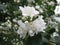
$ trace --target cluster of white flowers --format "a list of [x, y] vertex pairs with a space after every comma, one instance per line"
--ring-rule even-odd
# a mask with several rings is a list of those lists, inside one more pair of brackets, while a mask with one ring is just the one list
[[[25, 21], [26, 22], [22, 22], [22, 20], [18, 20], [19, 27], [17, 31], [18, 34], [20, 34], [20, 38], [25, 38], [25, 37], [27, 34], [31, 36], [34, 36], [34, 34], [38, 34], [38, 32], [44, 32], [45, 27], [46, 29], [46, 24], [43, 19], [43, 16], [38, 16], [38, 18], [31, 22]], [[32, 19], [34, 15], [35, 16], [39, 14], [40, 13], [36, 10], [35, 9], [34, 7], [26, 6], [24, 8], [20, 6], [21, 7], [19, 7], [21, 11], [23, 16], [30, 16]]]

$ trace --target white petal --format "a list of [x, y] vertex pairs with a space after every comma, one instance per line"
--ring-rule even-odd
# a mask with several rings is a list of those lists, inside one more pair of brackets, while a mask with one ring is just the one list
[[22, 12], [22, 15], [25, 16], [30, 16], [32, 18], [34, 16], [39, 14], [40, 13], [36, 10], [35, 9], [34, 7], [26, 6], [24, 6], [24, 8], [20, 6], [21, 7], [19, 7]]

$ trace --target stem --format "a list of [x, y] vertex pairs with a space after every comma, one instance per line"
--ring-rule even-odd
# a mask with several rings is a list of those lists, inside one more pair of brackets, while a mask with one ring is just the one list
[[26, 45], [27, 40], [29, 36], [30, 35], [27, 35], [24, 40], [24, 45]]

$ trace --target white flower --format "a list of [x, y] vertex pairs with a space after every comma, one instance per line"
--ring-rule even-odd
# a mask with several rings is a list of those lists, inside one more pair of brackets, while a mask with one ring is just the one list
[[40, 13], [36, 10], [35, 9], [34, 7], [27, 6], [21, 7], [22, 6], [19, 7], [22, 12], [22, 15], [25, 16], [30, 16], [32, 18], [34, 16], [39, 14]]
[[40, 16], [39, 17], [31, 23], [33, 24], [32, 27], [34, 25], [36, 29], [36, 33], [39, 32], [44, 32], [45, 27], [46, 29], [46, 24], [42, 18], [44, 17]]
[[60, 22], [60, 17], [54, 17], [54, 19], [58, 22]]
[[46, 24], [42, 18], [44, 17], [40, 16], [38, 18], [32, 22], [28, 23], [26, 23], [28, 30], [28, 32], [30, 36], [34, 36], [35, 33], [38, 34], [38, 32], [44, 32], [45, 27], [46, 29]]
[[60, 0], [56, 0], [58, 5], [59, 3], [60, 5]]
[[55, 14], [60, 14], [60, 6], [56, 6], [55, 11], [54, 9]]
[[[44, 17], [40, 16], [34, 21], [33, 20], [33, 24], [37, 27], [34, 27], [39, 31], [43, 31], [45, 28], [45, 24], [46, 24], [42, 18]], [[42, 27], [43, 27], [43, 28], [42, 29]]]
[[20, 34], [20, 38], [25, 38], [27, 32], [27, 28], [25, 24], [20, 20], [18, 21], [19, 27], [17, 33]]
[[38, 34], [38, 32], [44, 32], [45, 27], [46, 29], [46, 24], [42, 18], [44, 17], [40, 16], [37, 18], [37, 19], [31, 22], [26, 21], [24, 24], [21, 20], [19, 22], [18, 20], [19, 28], [17, 32], [17, 33], [21, 35], [19, 36], [24, 38], [25, 37], [27, 33], [31, 36], [34, 36], [34, 34]]

